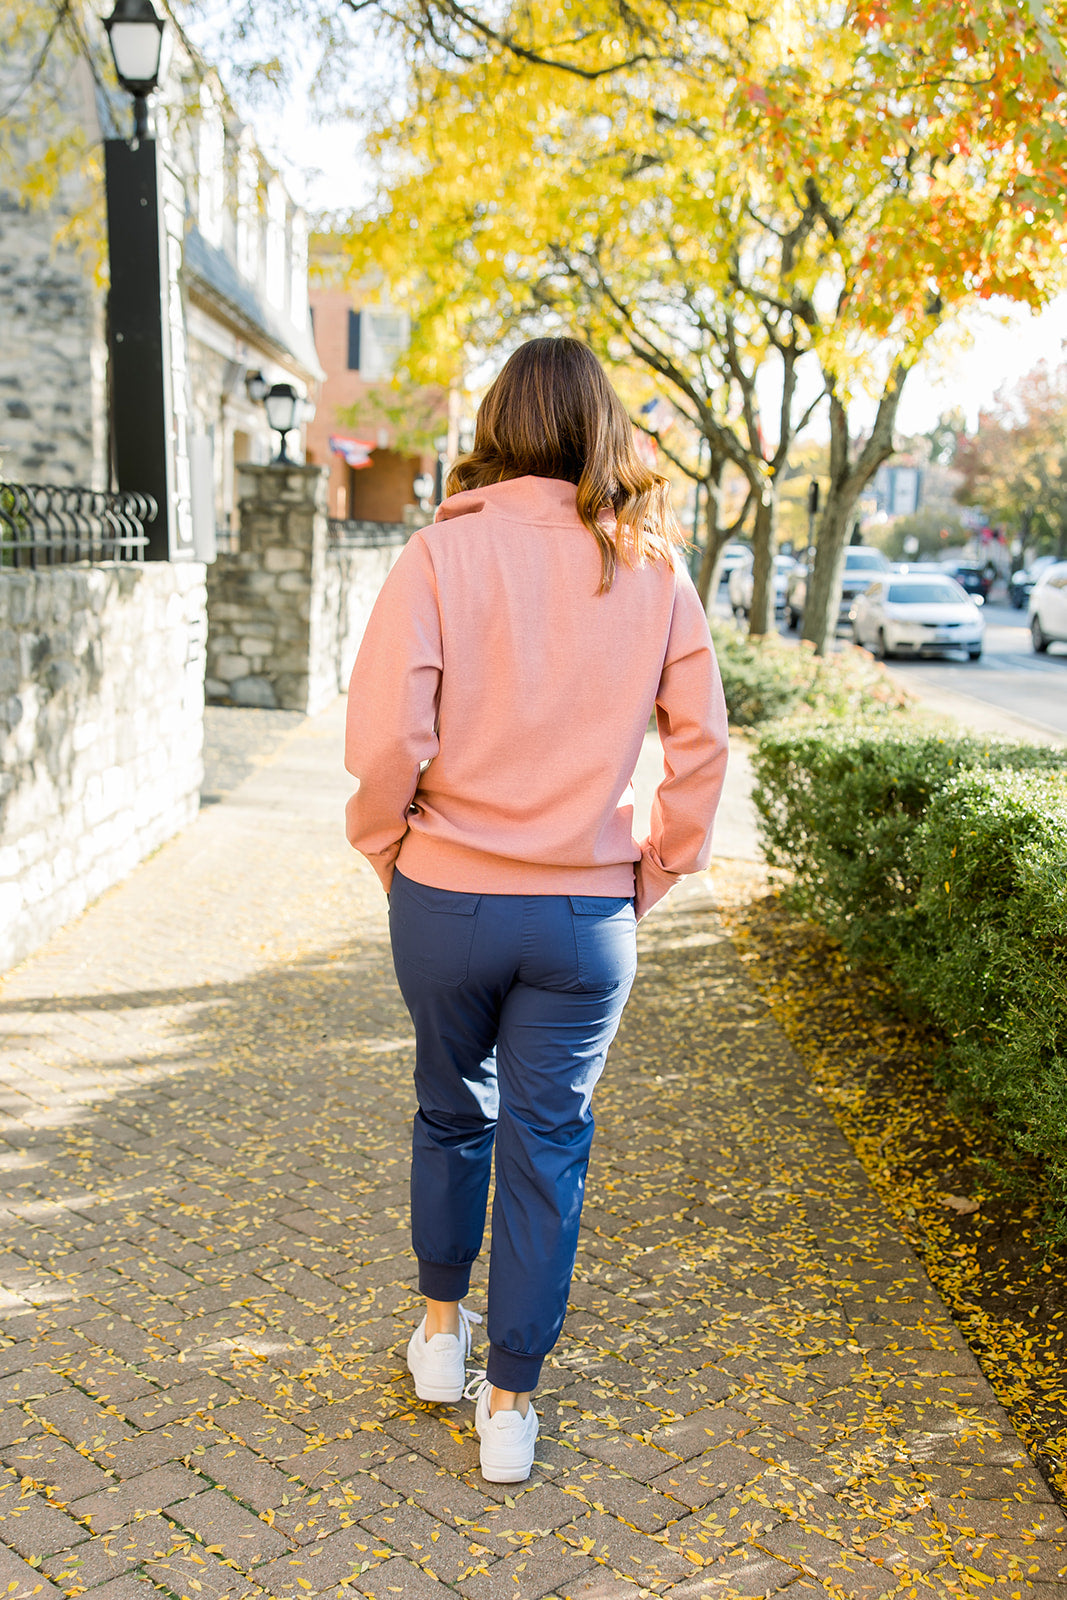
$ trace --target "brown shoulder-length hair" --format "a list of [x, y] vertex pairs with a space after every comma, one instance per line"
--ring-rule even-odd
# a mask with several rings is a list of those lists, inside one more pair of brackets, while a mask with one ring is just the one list
[[531, 339], [512, 354], [485, 395], [478, 412], [473, 450], [455, 463], [447, 478], [447, 495], [528, 475], [566, 480], [577, 485], [577, 512], [600, 548], [602, 565], [601, 594], [612, 588], [618, 560], [631, 567], [648, 560], [669, 559], [674, 548], [685, 543], [670, 505], [668, 479], [646, 467], [634, 449], [632, 425], [602, 366], [587, 345], [572, 337]]

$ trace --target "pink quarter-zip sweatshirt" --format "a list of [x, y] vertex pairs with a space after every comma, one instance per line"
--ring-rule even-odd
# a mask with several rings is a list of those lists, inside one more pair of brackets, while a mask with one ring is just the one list
[[[684, 568], [661, 559], [633, 570], [620, 563], [611, 591], [600, 595], [601, 557], [595, 541], [577, 515], [575, 486], [565, 481], [527, 476], [452, 496], [439, 507], [434, 525], [414, 534], [390, 572], [372, 611], [352, 675], [348, 696], [346, 767], [359, 784], [347, 807], [348, 841], [369, 859], [388, 891], [394, 869], [426, 886], [479, 893], [635, 896], [640, 917], [683, 875], [706, 867], [727, 758], [727, 721], [722, 689], [703, 607]], [[648, 839], [633, 841], [631, 780], [653, 710], [664, 749], [664, 777], [655, 796]]]

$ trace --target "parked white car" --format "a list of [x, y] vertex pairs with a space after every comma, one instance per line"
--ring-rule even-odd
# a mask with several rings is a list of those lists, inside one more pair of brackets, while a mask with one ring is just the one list
[[1029, 598], [1029, 617], [1031, 637], [1035, 652], [1044, 653], [1052, 642], [1067, 642], [1067, 561], [1057, 561], [1043, 568]]
[[738, 567], [752, 562], [752, 552], [750, 546], [737, 542], [731, 541], [723, 548], [720, 571], [720, 582], [728, 582], [730, 576]]
[[977, 660], [982, 653], [985, 623], [978, 605], [953, 578], [924, 574], [892, 574], [874, 582], [854, 600], [850, 615], [854, 640], [878, 656], [938, 654], [955, 649], [965, 650], [971, 660]]
[[[749, 552], [747, 561], [736, 566], [730, 574], [728, 585], [728, 595], [731, 608], [739, 619], [748, 616], [751, 606], [753, 587], [753, 568], [751, 552]], [[784, 611], [786, 602], [786, 588], [788, 577], [796, 565], [791, 557], [779, 555], [775, 557], [774, 593], [776, 613]]]

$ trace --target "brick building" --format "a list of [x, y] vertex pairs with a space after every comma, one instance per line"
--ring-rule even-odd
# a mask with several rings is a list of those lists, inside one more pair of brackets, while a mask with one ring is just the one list
[[419, 501], [413, 484], [420, 474], [428, 474], [439, 488], [438, 460], [455, 454], [454, 424], [450, 429], [448, 397], [439, 391], [396, 392], [389, 386], [397, 361], [408, 345], [409, 324], [406, 314], [391, 308], [365, 305], [359, 291], [345, 287], [324, 258], [313, 275], [309, 294], [317, 353], [324, 372], [314, 419], [307, 425], [306, 460], [330, 467], [328, 502], [331, 519], [399, 523]]

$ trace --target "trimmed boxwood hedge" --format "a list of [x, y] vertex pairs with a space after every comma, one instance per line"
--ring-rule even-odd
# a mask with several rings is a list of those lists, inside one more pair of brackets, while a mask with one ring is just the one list
[[795, 874], [790, 894], [795, 904], [830, 928], [851, 956], [887, 967], [911, 1007], [941, 1025], [947, 1046], [938, 1070], [959, 1099], [990, 1114], [1021, 1152], [1043, 1159], [1059, 1235], [1067, 1237], [1067, 753], [1042, 747], [895, 729], [850, 731], [809, 727], [766, 734], [755, 757], [756, 801], [768, 861]]

